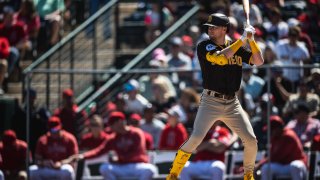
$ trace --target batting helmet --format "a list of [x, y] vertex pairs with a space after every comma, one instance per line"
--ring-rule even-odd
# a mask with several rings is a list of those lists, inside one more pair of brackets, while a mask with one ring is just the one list
[[227, 27], [227, 31], [229, 29], [230, 23], [229, 18], [225, 15], [221, 13], [216, 13], [209, 15], [207, 21], [204, 25], [206, 29], [206, 33], [209, 26], [214, 27], [218, 27], [220, 26]]

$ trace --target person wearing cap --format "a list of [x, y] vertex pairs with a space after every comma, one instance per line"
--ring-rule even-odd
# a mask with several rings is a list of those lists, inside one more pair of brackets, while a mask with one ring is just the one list
[[51, 114], [48, 109], [43, 106], [40, 105], [37, 100], [37, 91], [33, 88], [28, 88], [30, 89], [25, 89], [23, 92], [23, 96], [22, 103], [16, 110], [11, 120], [12, 124], [12, 128], [16, 133], [18, 138], [26, 141], [27, 137], [27, 132], [26, 128], [27, 124], [27, 103], [29, 106], [29, 111], [30, 119], [29, 124], [30, 122], [29, 129], [29, 147], [33, 156], [35, 151], [38, 138], [47, 132], [47, 122]]
[[262, 25], [266, 32], [266, 40], [270, 40], [274, 42], [278, 41], [280, 39], [285, 38], [288, 34], [288, 28], [289, 30], [288, 24], [284, 21], [282, 19], [282, 15], [280, 9], [277, 7], [272, 7], [268, 9], [269, 11], [267, 15], [268, 19], [267, 21], [264, 21]]
[[154, 106], [150, 104], [144, 110], [142, 118], [143, 117], [140, 124], [142, 130], [151, 134], [153, 138], [154, 142], [154, 148], [157, 149], [158, 149], [160, 140], [161, 133], [165, 126], [165, 124], [154, 115], [156, 115], [155, 112], [156, 111]]
[[179, 149], [179, 148], [188, 137], [187, 131], [183, 124], [180, 121], [180, 120], [182, 113], [179, 108], [180, 107], [174, 106], [168, 110], [168, 115], [167, 123], [161, 134], [159, 146], [160, 151], [161, 150], [175, 150]]
[[296, 104], [294, 108], [294, 118], [290, 120], [286, 126], [286, 128], [292, 129], [297, 135], [302, 143], [303, 147], [310, 148], [311, 142], [314, 136], [318, 134], [320, 134], [320, 121], [317, 119], [311, 117], [309, 108], [305, 103]]
[[201, 143], [198, 147], [196, 152], [192, 160], [187, 162], [185, 167], [181, 173], [181, 179], [186, 180], [191, 180], [195, 177], [200, 177], [204, 175], [208, 177], [206, 178], [217, 180], [223, 180], [226, 167], [224, 160], [225, 160], [225, 153], [227, 150], [229, 148], [232, 136], [228, 129], [221, 124], [221, 123], [217, 121], [208, 132], [205, 137]]
[[140, 94], [140, 85], [138, 81], [134, 79], [130, 79], [127, 83], [124, 84], [124, 92], [127, 94], [124, 94], [123, 98], [125, 102], [125, 111], [128, 113], [135, 113], [142, 114], [143, 110], [149, 103], [149, 101], [144, 97]]
[[[284, 123], [280, 116], [270, 116], [271, 144], [271, 151], [270, 157], [265, 157], [257, 164], [256, 169], [261, 171], [261, 180], [270, 180], [279, 176], [288, 176], [294, 180], [305, 180], [307, 173], [307, 157], [303, 150], [302, 144], [294, 131], [290, 129], [284, 127]], [[265, 126], [265, 131], [267, 131], [268, 126]]]
[[99, 146], [110, 138], [108, 134], [103, 131], [103, 127], [104, 127], [102, 119], [99, 115], [93, 115], [90, 120], [89, 127], [89, 132], [85, 134], [82, 135], [79, 145], [79, 147], [81, 151], [94, 149], [95, 148]]
[[144, 134], [142, 130], [138, 128], [131, 126], [126, 125], [126, 118], [123, 112], [115, 111], [110, 114], [108, 120], [108, 124], [111, 128], [115, 135], [115, 136], [111, 138], [104, 144], [94, 149], [81, 154], [70, 157], [77, 160], [82, 159], [88, 159], [92, 158], [97, 157], [111, 151], [115, 151], [117, 156], [117, 161], [113, 162], [107, 162], [101, 165], [99, 170], [104, 179], [113, 180], [128, 177], [134, 177], [140, 180], [152, 180], [153, 175], [157, 173], [156, 167], [148, 162], [148, 158]]
[[60, 118], [63, 125], [64, 129], [65, 130], [71, 133], [75, 136], [77, 136], [77, 129], [80, 121], [83, 124], [88, 124], [88, 122], [87, 115], [85, 111], [81, 111], [80, 113], [77, 113], [78, 106], [77, 105], [74, 101], [74, 93], [72, 89], [66, 88], [62, 93], [62, 106], [54, 110], [54, 116], [56, 116]]
[[[264, 61], [261, 52], [254, 39], [255, 29], [251, 26], [246, 27], [240, 39], [232, 43], [226, 40], [226, 35], [230, 22], [226, 15], [219, 13], [214, 13], [209, 16], [207, 21], [204, 25], [209, 36], [209, 40], [205, 40], [199, 43], [197, 47], [197, 53], [202, 73], [203, 85], [203, 90], [200, 104], [194, 124], [194, 129], [190, 137], [179, 149], [169, 174], [166, 180], [173, 180], [177, 179], [185, 164], [193, 152], [202, 141], [208, 131], [215, 121], [219, 119], [223, 122], [242, 139], [244, 146], [244, 180], [253, 180], [253, 174], [257, 150], [257, 141], [247, 115], [244, 111], [235, 93], [239, 90], [242, 76], [242, 71], [243, 63], [250, 65], [262, 65]], [[251, 50], [242, 46], [248, 42]]]
[[[135, 113], [134, 113], [132, 114], [131, 114], [128, 120], [128, 125], [130, 125], [134, 127], [141, 128], [141, 122], [142, 118], [139, 114]], [[146, 145], [147, 150], [153, 150], [154, 148], [154, 143], [153, 138], [151, 134], [145, 131], [143, 131], [144, 135], [145, 135]]]
[[[302, 43], [298, 41], [301, 30], [299, 27], [290, 27], [289, 30], [288, 34], [288, 38], [280, 40], [276, 43], [276, 47], [275, 50], [278, 59], [285, 65], [291, 65], [300, 66], [304, 64], [308, 64], [310, 60], [310, 55], [304, 43]], [[297, 69], [289, 68], [284, 68], [283, 75], [287, 78], [295, 85], [299, 84], [298, 83], [302, 78], [304, 74], [304, 72], [303, 68], [295, 68]]]
[[[170, 44], [169, 49], [169, 54], [167, 54], [168, 63], [168, 67], [171, 68], [176, 68], [180, 70], [190, 70], [192, 67], [192, 59], [182, 51], [183, 43], [181, 37], [175, 36], [171, 38], [169, 44]], [[177, 75], [176, 73], [177, 78], [176, 80], [174, 76], [171, 77], [173, 82], [176, 84], [178, 84], [182, 82], [186, 83], [187, 86], [190, 86], [192, 82], [189, 81], [193, 78], [191, 78], [190, 73], [178, 73]]]
[[0, 141], [0, 168], [3, 172], [6, 179], [27, 179], [25, 168], [26, 162], [27, 147], [27, 143], [24, 141], [17, 139], [16, 133], [12, 130], [5, 130], [2, 137], [2, 141]]
[[56, 179], [73, 180], [75, 177], [74, 164], [68, 158], [73, 155], [78, 154], [78, 146], [76, 138], [72, 134], [62, 129], [62, 124], [59, 117], [53, 116], [48, 120], [48, 132], [39, 138], [37, 144], [35, 155], [35, 165], [31, 165], [29, 168], [30, 174], [30, 179]]
[[316, 68], [312, 68], [310, 72], [311, 74], [308, 78], [308, 82], [307, 82], [310, 89], [311, 90], [320, 97], [320, 68], [318, 67], [314, 67]]

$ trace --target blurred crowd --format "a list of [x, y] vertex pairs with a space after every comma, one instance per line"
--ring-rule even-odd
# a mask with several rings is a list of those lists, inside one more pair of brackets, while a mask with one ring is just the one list
[[[94, 107], [78, 113], [72, 89], [65, 89], [62, 94], [63, 104], [52, 113], [37, 103], [37, 92], [33, 88], [25, 91], [29, 96], [15, 112], [12, 130], [4, 131], [0, 145], [0, 169], [5, 177], [26, 178], [26, 120], [27, 112], [26, 103], [29, 103], [30, 125], [29, 135], [30, 161], [33, 165], [29, 169], [31, 178], [52, 177], [67, 179], [75, 178], [74, 161], [84, 158], [93, 158], [105, 153], [114, 155], [100, 168], [100, 172], [107, 180], [126, 174], [133, 174], [149, 180], [157, 170], [153, 165], [148, 163], [146, 152], [150, 150], [177, 150], [192, 132], [195, 115], [201, 99], [201, 72], [180, 72], [178, 73], [150, 73], [128, 81], [120, 88], [120, 92], [106, 104], [103, 112], [98, 112]], [[269, 120], [271, 129], [272, 159], [265, 158], [256, 165], [262, 174], [267, 172], [265, 162], [288, 164], [295, 162], [293, 166], [298, 168], [302, 173], [306, 173], [307, 159], [304, 150], [320, 151], [320, 68], [282, 68], [289, 65], [317, 64], [315, 42], [320, 40], [319, 33], [320, 19], [319, 14], [320, 2], [315, 0], [296, 1], [270, 0], [253, 0], [250, 4], [250, 21], [256, 29], [255, 39], [262, 50], [266, 65], [273, 65], [270, 70], [245, 66], [242, 74], [243, 78], [238, 94], [238, 98], [250, 119], [258, 141], [258, 150], [266, 150], [268, 142], [267, 133]], [[67, 9], [69, 1], [31, 1], [25, 0], [18, 7], [15, 0], [3, 7], [3, 16], [0, 26], [0, 42], [2, 47], [0, 53], [0, 78], [0, 85], [7, 73], [10, 73], [22, 57], [35, 47], [38, 33], [43, 23], [50, 29], [49, 44], [53, 45], [58, 41], [57, 26], [69, 14], [63, 9]], [[229, 16], [230, 24], [228, 35], [229, 40], [238, 40], [243, 30], [245, 19], [241, 2], [235, 0], [199, 1], [201, 9], [198, 14], [199, 24], [192, 25], [185, 34], [175, 36], [170, 39], [166, 48], [155, 48], [147, 68], [155, 69], [177, 68], [183, 70], [191, 70], [199, 67], [195, 48], [198, 42], [209, 37], [201, 26], [210, 13], [221, 12]], [[194, 163], [204, 161], [217, 161], [218, 170], [213, 171], [220, 178], [225, 170], [224, 153], [230, 149], [239, 149], [243, 147], [236, 135], [220, 122], [214, 125], [198, 148], [193, 159], [182, 172], [181, 176], [185, 179], [191, 175]], [[144, 19], [146, 27], [145, 41], [150, 44], [159, 34], [159, 20], [158, 5], [154, 4], [145, 13]], [[190, 7], [195, 1], [189, 0], [181, 6], [168, 2], [164, 7], [165, 26], [170, 26], [185, 7]], [[118, 165], [134, 165], [134, 173], [130, 168]], [[294, 155], [284, 158], [285, 153]], [[49, 2], [48, 7], [40, 2]], [[271, 115], [268, 119], [268, 109]], [[270, 86], [267, 85], [270, 77]]]

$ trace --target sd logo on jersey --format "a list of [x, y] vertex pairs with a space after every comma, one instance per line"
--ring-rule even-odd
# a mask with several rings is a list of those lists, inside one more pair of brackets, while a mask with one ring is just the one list
[[212, 44], [208, 44], [206, 47], [207, 52], [208, 51], [211, 51], [215, 49], [216, 47], [216, 46]]

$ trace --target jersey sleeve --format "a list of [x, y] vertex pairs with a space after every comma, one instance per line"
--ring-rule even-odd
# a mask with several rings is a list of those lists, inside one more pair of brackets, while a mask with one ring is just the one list
[[250, 62], [252, 56], [252, 52], [248, 49], [243, 47], [240, 47], [238, 51], [234, 54], [239, 55], [242, 57], [242, 62], [246, 63], [247, 64], [252, 65], [254, 64]]

